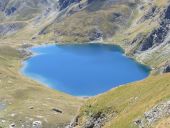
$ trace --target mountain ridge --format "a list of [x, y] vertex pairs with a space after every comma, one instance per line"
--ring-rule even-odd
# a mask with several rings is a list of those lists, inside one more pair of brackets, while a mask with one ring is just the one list
[[[71, 127], [100, 128], [100, 127], [131, 128], [138, 128], [142, 127], [147, 128], [151, 127], [156, 128], [168, 128], [169, 116], [163, 112], [168, 111], [167, 107], [156, 110], [157, 106], [167, 105], [170, 97], [169, 93], [170, 51], [170, 40], [169, 36], [170, 32], [170, 2], [167, 0], [105, 0], [58, 0], [1, 0], [0, 5], [0, 86], [2, 85], [0, 100], [0, 107], [3, 101], [8, 107], [7, 111], [2, 111], [0, 126], [7, 127], [12, 125], [17, 126], [21, 126], [26, 120], [28, 127], [33, 127], [34, 124], [46, 127], [63, 127], [67, 126], [77, 113], [77, 116], [70, 126]], [[78, 99], [59, 92], [56, 92], [41, 86], [41, 85], [22, 76], [18, 72], [26, 55], [30, 55], [27, 51], [27, 47], [49, 43], [56, 43], [60, 44], [69, 43], [86, 43], [93, 41], [97, 41], [110, 44], [119, 45], [125, 50], [125, 54], [135, 59], [139, 62], [149, 66], [153, 69], [150, 77], [145, 80], [122, 86], [100, 95], [86, 100]], [[60, 118], [53, 118], [53, 110], [62, 111], [64, 113], [58, 113]], [[46, 98], [46, 106], [40, 106], [43, 101], [40, 97]], [[156, 117], [154, 116], [153, 111], [156, 111]], [[46, 121], [46, 115], [50, 115]], [[81, 105], [79, 113], [77, 112]], [[69, 100], [68, 104], [64, 103]], [[149, 117], [152, 119], [150, 123]], [[42, 122], [34, 122], [40, 120]], [[35, 88], [36, 93], [33, 92]], [[21, 111], [16, 108], [19, 107]], [[14, 115], [15, 119], [11, 116]], [[12, 122], [8, 120], [9, 118]]]

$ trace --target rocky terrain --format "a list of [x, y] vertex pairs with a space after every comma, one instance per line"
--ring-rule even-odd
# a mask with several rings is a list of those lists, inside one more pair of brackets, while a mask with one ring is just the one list
[[[118, 128], [147, 128], [151, 127], [158, 128], [169, 128], [169, 117], [170, 83], [169, 79], [170, 65], [170, 4], [169, 0], [0, 0], [0, 88], [0, 127], [31, 127], [36, 128], [47, 127], [51, 128], [60, 127], [74, 127], [97, 128], [103, 127]], [[18, 71], [22, 64], [24, 58], [32, 54], [25, 49], [34, 45], [46, 43], [87, 43], [85, 42], [97, 41], [102, 43], [106, 43], [119, 45], [125, 50], [125, 54], [152, 68], [151, 76], [146, 80], [120, 87], [100, 95], [87, 100], [81, 108], [79, 114], [77, 112], [83, 101], [79, 99], [57, 92], [51, 90], [39, 85], [39, 84], [24, 77]], [[73, 121], [76, 114], [77, 116]], [[71, 120], [73, 120], [70, 125]]]
[[144, 113], [144, 117], [141, 119], [137, 119], [134, 121], [136, 125], [140, 128], [145, 128], [143, 127], [149, 126], [153, 124], [158, 120], [162, 118], [168, 117], [170, 114], [170, 104], [168, 100], [167, 102], [161, 103], [155, 106], [149, 111]]
[[61, 0], [57, 1], [53, 0], [38, 0], [34, 1], [18, 0], [5, 1], [1, 1], [0, 6], [1, 9], [0, 14], [0, 20], [1, 22], [0, 27], [1, 29], [0, 34], [2, 42], [5, 43], [19, 44], [27, 42], [39, 43], [46, 42], [55, 42], [59, 43], [66, 42], [86, 42], [98, 40], [100, 41], [103, 40], [106, 42], [117, 44], [123, 47], [127, 54], [135, 58], [139, 61], [150, 66], [155, 69], [155, 73], [163, 71], [164, 72], [168, 70], [162, 68], [168, 66], [169, 56], [169, 25], [170, 24], [169, 7], [168, 1], [164, 0], [161, 2], [158, 0], [151, 1], [153, 0], [144, 1], [136, 0], [104, 0], [106, 1], [98, 0]]

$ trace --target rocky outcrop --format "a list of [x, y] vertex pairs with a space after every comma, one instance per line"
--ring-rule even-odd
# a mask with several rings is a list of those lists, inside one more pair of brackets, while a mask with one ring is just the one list
[[6, 7], [7, 3], [8, 5], [9, 0], [1, 0], [0, 3], [0, 11], [4, 11]]
[[78, 3], [82, 0], [61, 0], [57, 1], [59, 2], [59, 10], [62, 10], [66, 8], [73, 3]]
[[17, 8], [16, 7], [13, 7], [9, 8], [5, 10], [5, 14], [8, 16], [14, 14], [12, 13], [16, 12]]
[[86, 128], [101, 128], [104, 124], [104, 123], [106, 120], [106, 115], [102, 113], [98, 112], [100, 113], [98, 113], [94, 115], [87, 121], [83, 127]]
[[142, 42], [140, 48], [139, 46], [139, 51], [145, 51], [152, 47], [156, 46], [164, 42], [164, 40], [165, 40], [168, 33], [170, 29], [169, 26], [169, 22], [168, 24], [163, 22], [162, 22], [160, 27], [156, 29], [155, 29], [150, 33], [146, 36]]
[[98, 29], [94, 29], [87, 35], [89, 36], [89, 40], [92, 41], [100, 39], [103, 37], [103, 32]]
[[67, 128], [73, 128], [77, 127], [86, 128], [102, 128], [107, 122], [115, 117], [116, 117], [117, 113], [117, 111], [113, 110], [109, 107], [104, 110], [106, 110], [105, 112], [102, 110], [99, 111], [94, 113], [93, 112], [89, 112], [87, 111], [89, 110], [85, 111], [84, 115], [86, 117], [82, 119], [82, 115], [81, 114], [77, 115]]
[[[145, 51], [153, 47], [155, 47], [163, 43], [168, 43], [170, 40], [168, 38], [170, 30], [170, 5], [168, 6], [167, 6], [165, 10], [163, 12], [160, 17], [160, 23], [159, 27], [156, 28], [148, 34], [143, 37], [143, 40], [140, 36], [140, 40], [134, 40], [131, 42], [135, 43], [133, 42], [137, 43], [140, 43], [140, 45], [137, 50], [138, 51]], [[159, 8], [158, 10], [155, 6], [153, 7], [149, 10], [148, 14], [143, 17], [140, 21], [141, 22], [142, 22], [153, 17], [157, 14], [158, 14]], [[136, 42], [139, 41], [141, 42]]]
[[14, 33], [23, 28], [25, 28], [23, 27], [27, 24], [23, 23], [7, 23], [5, 24], [0, 24], [0, 36], [3, 36], [10, 35]]
[[19, 48], [18, 50], [21, 58], [26, 58], [26, 59], [30, 57], [31, 55], [32, 57], [32, 52], [28, 50], [23, 48]]
[[156, 6], [152, 6], [146, 13], [138, 22], [139, 23], [145, 22], [146, 20], [154, 18], [158, 13], [159, 15], [160, 9]]
[[[102, 113], [103, 112], [98, 112], [98, 113], [91, 115], [88, 119], [82, 126], [84, 128], [101, 128], [103, 125], [104, 127], [104, 125], [107, 120], [106, 114]], [[71, 123], [68, 127], [67, 125], [67, 128], [73, 128], [79, 125], [79, 116], [77, 116]]]
[[137, 119], [134, 121], [135, 125], [136, 125], [140, 128], [145, 128], [151, 126], [156, 122], [164, 118], [165, 117], [170, 116], [170, 101], [166, 101], [168, 102], [161, 103], [155, 106], [148, 111], [144, 113], [144, 117], [142, 118]]
[[169, 73], [170, 71], [170, 65], [167, 65], [164, 70], [164, 73]]
[[167, 62], [163, 68], [163, 73], [169, 73], [170, 71], [170, 62]]
[[[16, 18], [21, 19], [23, 18], [25, 21], [25, 19], [29, 18], [27, 19], [35, 18], [33, 17], [37, 15], [32, 15], [35, 14], [40, 15], [43, 11], [49, 8], [53, 8], [55, 11], [58, 6], [58, 1], [48, 0], [28, 0], [30, 1], [26, 0], [1, 0], [0, 3], [0, 11], [2, 11], [3, 12], [5, 16], [10, 17], [12, 19], [16, 20]], [[24, 19], [23, 17], [25, 17]]]

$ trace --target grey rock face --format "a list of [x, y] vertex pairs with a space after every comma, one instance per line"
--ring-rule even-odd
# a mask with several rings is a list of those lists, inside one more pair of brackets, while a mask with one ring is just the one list
[[139, 23], [141, 23], [156, 16], [159, 12], [161, 10], [156, 6], [154, 6], [150, 8], [146, 13], [138, 22]]
[[89, 39], [92, 41], [99, 39], [103, 37], [103, 35], [102, 31], [101, 31], [98, 29], [93, 29], [89, 34]]
[[[99, 112], [90, 116], [89, 117], [86, 122], [85, 122], [80, 126], [83, 128], [102, 128], [104, 125], [108, 120], [108, 118], [111, 118], [117, 113], [113, 112], [113, 115], [108, 115], [101, 112]], [[70, 124], [70, 125], [65, 128], [76, 128], [74, 127], [79, 126], [79, 118], [81, 117], [77, 116], [76, 115], [76, 119], [75, 117], [74, 119]]]
[[141, 33], [139, 33], [133, 40], [131, 43], [132, 45], [136, 43], [136, 42], [140, 42], [144, 39], [144, 35]]
[[147, 126], [150, 126], [157, 121], [165, 117], [170, 116], [170, 101], [166, 101], [168, 102], [161, 103], [155, 106], [151, 109], [148, 111], [144, 113], [144, 117], [140, 119], [135, 120], [134, 122], [139, 128], [143, 128]]
[[163, 14], [163, 17], [166, 19], [170, 19], [170, 6], [168, 6], [167, 9], [166, 8]]
[[170, 71], [170, 65], [167, 65], [165, 68], [164, 73], [169, 73]]
[[168, 63], [164, 65], [166, 66], [163, 67], [163, 73], [169, 73], [170, 71], [170, 62], [166, 62]]
[[12, 34], [16, 32], [20, 29], [24, 27], [26, 25], [22, 23], [8, 23], [6, 24], [0, 24], [0, 36], [3, 36]]
[[160, 20], [161, 19], [160, 25], [159, 27], [155, 29], [144, 38], [141, 42], [141, 44], [139, 48], [139, 51], [145, 51], [154, 46], [156, 46], [164, 42], [169, 33], [170, 29], [170, 4], [165, 10], [161, 16]]
[[74, 3], [78, 3], [82, 0], [59, 0], [59, 10], [62, 10], [68, 7], [70, 4]]
[[7, 9], [6, 8], [5, 12], [7, 16], [12, 15], [15, 11], [16, 13], [17, 8], [16, 7], [12, 7]]
[[17, 50], [19, 51], [21, 57], [23, 58], [27, 58], [31, 56], [32, 54], [32, 52], [26, 49], [21, 48]]
[[[46, 9], [47, 8], [51, 7], [56, 8], [58, 1], [48, 0], [28, 0], [30, 1], [26, 0], [1, 0], [0, 3], [0, 11], [3, 11], [4, 14], [9, 17], [10, 16], [12, 16], [16, 14], [16, 15], [18, 14], [22, 15], [23, 12], [25, 15], [25, 11], [29, 11], [28, 12], [32, 10], [38, 9], [40, 12], [40, 10], [42, 11]], [[30, 15], [29, 12], [28, 14]]]
[[154, 46], [154, 45], [156, 46], [164, 42], [165, 39], [168, 33], [170, 28], [169, 27], [169, 22], [168, 24], [164, 23], [162, 23], [162, 24], [159, 28], [155, 29], [148, 35], [147, 36], [142, 42], [142, 44], [139, 49], [141, 51], [145, 51]]
[[0, 0], [0, 11], [4, 11], [6, 7], [7, 3], [8, 5], [9, 0]]
[[85, 124], [83, 127], [86, 128], [101, 128], [104, 124], [104, 120], [105, 122], [106, 118], [105, 114], [98, 112], [100, 113], [98, 113], [90, 118]]

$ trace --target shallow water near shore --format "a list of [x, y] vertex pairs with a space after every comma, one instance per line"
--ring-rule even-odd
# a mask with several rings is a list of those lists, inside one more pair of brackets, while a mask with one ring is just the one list
[[145, 66], [138, 63], [132, 59], [129, 58], [124, 55], [122, 49], [116, 46], [112, 45], [108, 45], [93, 43], [95, 44], [77, 44], [53, 45], [41, 46], [30, 48], [32, 52], [36, 53], [35, 55], [24, 62], [24, 65], [21, 70], [23, 74], [29, 77], [34, 80], [38, 81], [49, 87], [72, 95], [77, 96], [93, 96], [107, 91], [111, 89], [120, 85], [144, 79], [149, 75], [149, 68]]

